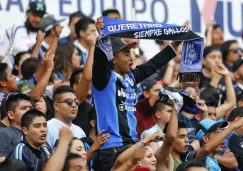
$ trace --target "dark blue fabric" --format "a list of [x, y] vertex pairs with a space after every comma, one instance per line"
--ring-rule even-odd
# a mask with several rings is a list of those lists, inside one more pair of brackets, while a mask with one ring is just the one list
[[43, 170], [41, 169], [45, 162], [48, 158], [47, 154], [41, 149], [42, 150], [37, 150], [32, 148], [26, 141], [21, 141], [21, 142], [17, 144], [12, 152], [9, 157], [18, 160], [23, 161], [26, 165], [28, 170], [34, 170], [32, 171], [39, 170]]
[[128, 74], [129, 78], [126, 82], [120, 78], [111, 70], [111, 74], [110, 81], [103, 91], [96, 90], [94, 86], [92, 86], [92, 91], [94, 98], [94, 104], [96, 109], [97, 117], [97, 128], [99, 133], [103, 129], [106, 131], [103, 133], [109, 133], [110, 135], [108, 142], [103, 145], [101, 149], [104, 149], [114, 147], [123, 146], [126, 141], [129, 144], [131, 140], [137, 141], [136, 125], [135, 108], [134, 104], [136, 100], [135, 83], [132, 72]]
[[65, 37], [64, 37], [59, 40], [59, 44], [68, 43], [72, 43], [72, 42], [69, 37], [69, 36]]
[[62, 73], [60, 72], [56, 72], [56, 73], [61, 80], [64, 81], [64, 78]]
[[194, 116], [191, 118], [188, 117], [183, 115], [184, 114], [179, 113], [178, 116], [178, 120], [183, 120], [186, 125], [188, 133], [189, 144], [190, 143], [192, 143], [196, 138], [195, 134], [195, 130], [197, 126], [198, 122]]

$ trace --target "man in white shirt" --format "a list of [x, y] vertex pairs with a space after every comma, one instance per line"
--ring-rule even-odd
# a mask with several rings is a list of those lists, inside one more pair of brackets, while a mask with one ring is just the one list
[[94, 35], [97, 36], [97, 33], [95, 25], [95, 21], [90, 18], [85, 17], [83, 18], [82, 18], [76, 23], [75, 27], [75, 31], [78, 39], [75, 42], [74, 40], [74, 44], [80, 51], [81, 52], [80, 55], [82, 58], [81, 63], [83, 66], [86, 62], [88, 55], [88, 51], [89, 47], [87, 41], [88, 43], [88, 38], [90, 35]]
[[55, 118], [52, 119], [48, 121], [48, 131], [47, 142], [53, 150], [56, 142], [59, 138], [59, 132], [62, 127], [68, 127], [72, 131], [73, 137], [80, 138], [81, 138], [86, 136], [84, 132], [81, 128], [76, 125], [75, 126], [72, 122], [75, 117], [76, 117], [78, 109], [79, 102], [74, 93], [74, 91], [71, 87], [67, 86], [60, 86], [55, 92], [53, 98], [53, 104], [55, 112]]
[[15, 25], [4, 34], [3, 37], [4, 42], [0, 47], [0, 55], [5, 59], [2, 59], [6, 61], [11, 65], [12, 60], [11, 60], [13, 56], [14, 56], [18, 53], [23, 51], [27, 51], [36, 41], [36, 36], [39, 29], [40, 22], [46, 12], [46, 7], [44, 3], [39, 1], [33, 1], [35, 2], [31, 2], [28, 6], [27, 12], [26, 13], [27, 19], [25, 23], [21, 25]]

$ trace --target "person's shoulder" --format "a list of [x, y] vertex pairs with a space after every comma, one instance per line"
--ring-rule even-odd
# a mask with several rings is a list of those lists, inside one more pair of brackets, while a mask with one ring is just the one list
[[73, 133], [75, 133], [80, 134], [83, 138], [83, 136], [87, 136], [86, 135], [82, 128], [77, 125], [73, 124], [72, 125], [71, 129]]
[[243, 136], [239, 134], [235, 133], [233, 134], [232, 134], [231, 138], [228, 140], [232, 143], [234, 143], [243, 142]]
[[48, 121], [47, 120], [48, 129], [52, 127], [53, 126], [61, 125], [59, 121], [57, 119], [53, 118], [51, 119]]
[[73, 124], [72, 125], [72, 129], [82, 130], [83, 132], [82, 128], [77, 125]]
[[27, 29], [24, 24], [15, 24], [14, 26], [13, 24], [11, 31], [12, 29], [12, 34], [16, 34], [18, 30], [19, 32], [20, 30], [23, 31], [27, 31]]
[[10, 126], [9, 127], [5, 127], [0, 129], [0, 133], [7, 133], [5, 134], [12, 132], [16, 132], [14, 128]]
[[191, 160], [196, 158], [196, 153], [197, 155], [198, 150], [190, 150], [192, 151], [188, 151], [186, 155], [185, 161]]
[[0, 131], [0, 136], [4, 135], [8, 135], [8, 131], [9, 133], [10, 131], [9, 127], [3, 127], [5, 128], [1, 128]]

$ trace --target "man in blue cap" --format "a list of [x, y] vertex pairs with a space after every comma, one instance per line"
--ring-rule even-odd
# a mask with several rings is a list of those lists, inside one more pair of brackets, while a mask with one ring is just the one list
[[201, 160], [205, 162], [207, 169], [208, 167], [210, 171], [220, 171], [219, 163], [215, 157], [216, 152], [221, 152], [223, 149], [224, 144], [224, 140], [230, 133], [243, 126], [243, 118], [241, 117], [237, 117], [229, 126], [228, 122], [217, 122], [211, 119], [207, 118], [202, 120], [199, 124], [196, 130], [196, 137], [200, 143], [200, 148], [196, 151], [191, 151], [187, 154], [186, 159], [187, 160], [196, 159]]

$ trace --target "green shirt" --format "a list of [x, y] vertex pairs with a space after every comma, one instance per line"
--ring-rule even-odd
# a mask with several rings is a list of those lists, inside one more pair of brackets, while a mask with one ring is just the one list
[[182, 163], [179, 163], [173, 156], [174, 163], [174, 167], [173, 171], [176, 171], [177, 167]]

